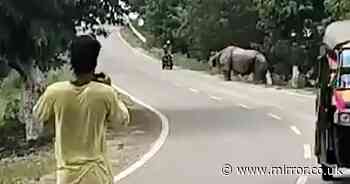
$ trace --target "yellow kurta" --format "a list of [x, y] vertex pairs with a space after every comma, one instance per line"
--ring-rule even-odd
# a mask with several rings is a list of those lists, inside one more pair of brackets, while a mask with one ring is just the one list
[[55, 130], [55, 153], [58, 167], [57, 176], [57, 184], [112, 184], [112, 175], [110, 165], [106, 157], [106, 142], [105, 138], [107, 123], [111, 123], [111, 125], [124, 124], [128, 124], [130, 119], [128, 111], [126, 107], [119, 98], [118, 95], [112, 87], [100, 83], [94, 82], [78, 87], [73, 85], [69, 82], [59, 82], [48, 87], [34, 108], [34, 116], [41, 122], [50, 122], [54, 120], [56, 129]]

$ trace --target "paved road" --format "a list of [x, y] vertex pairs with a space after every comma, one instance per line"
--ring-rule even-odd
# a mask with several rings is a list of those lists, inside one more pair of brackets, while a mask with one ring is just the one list
[[[288, 184], [301, 183], [315, 184], [323, 183], [318, 176], [300, 177], [296, 175], [284, 176], [241, 176], [235, 171], [236, 166], [310, 166], [316, 166], [313, 154], [314, 104], [314, 98], [309, 96], [297, 95], [260, 86], [231, 82], [225, 82], [218, 78], [197, 72], [178, 69], [171, 71], [161, 71], [159, 63], [136, 52], [127, 46], [116, 33], [103, 42], [103, 50], [100, 67], [104, 71], [111, 74], [115, 83], [140, 99], [156, 108], [166, 115], [170, 121], [170, 134], [162, 149], [148, 162], [130, 176], [124, 179], [119, 183], [126, 184], [134, 184], [138, 183], [147, 184], [211, 184], [215, 183], [274, 184]], [[225, 177], [220, 170], [225, 163], [233, 164], [233, 173]]]

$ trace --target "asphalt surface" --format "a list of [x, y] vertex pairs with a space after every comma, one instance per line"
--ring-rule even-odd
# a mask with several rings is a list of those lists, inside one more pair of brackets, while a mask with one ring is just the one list
[[[212, 76], [197, 72], [179, 69], [172, 71], [161, 71], [161, 64], [128, 47], [121, 39], [116, 31], [107, 39], [103, 41], [103, 49], [100, 61], [100, 70], [110, 74], [115, 84], [123, 88], [134, 96], [156, 108], [167, 116], [170, 121], [170, 133], [164, 145], [158, 153], [142, 167], [120, 182], [122, 184], [165, 184], [211, 184], [215, 183], [274, 184], [318, 184], [323, 183], [319, 176], [315, 175], [304, 177], [298, 175], [258, 176], [241, 176], [235, 167], [312, 167], [317, 166], [313, 153], [314, 131], [315, 120], [314, 111], [314, 96], [300, 95], [270, 88], [235, 82], [225, 82], [216, 76]], [[222, 171], [222, 167], [227, 163], [232, 165], [232, 174], [229, 168], [223, 171], [229, 172], [227, 177]], [[350, 183], [345, 181], [335, 183]]]

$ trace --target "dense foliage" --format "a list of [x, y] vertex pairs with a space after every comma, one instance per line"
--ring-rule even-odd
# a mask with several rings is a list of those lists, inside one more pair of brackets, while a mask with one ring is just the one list
[[242, 46], [243, 47], [248, 47], [251, 42], [262, 40], [262, 36], [259, 31], [256, 30], [257, 12], [251, 8], [253, 5], [251, 1], [243, 0], [220, 0], [216, 1], [206, 0], [200, 1], [192, 1], [191, 5], [194, 9], [190, 14], [191, 18], [189, 24], [191, 37], [193, 42], [189, 44], [192, 48], [198, 48], [201, 58], [208, 58], [210, 51], [223, 49], [225, 47], [233, 44]]
[[65, 55], [71, 39], [76, 35], [78, 31], [89, 31], [98, 34], [106, 35], [106, 32], [101, 25], [106, 24], [115, 24], [122, 23], [122, 16], [125, 11], [118, 0], [101, 0], [97, 1], [93, 0], [44, 0], [28, 0], [24, 1], [20, 0], [0, 0], [0, 62], [2, 65], [6, 64], [19, 73], [24, 82], [21, 98], [21, 111], [17, 113], [19, 121], [26, 124], [25, 129], [27, 140], [36, 139], [40, 128], [32, 116], [32, 110], [35, 103], [45, 88], [47, 84], [45, 77], [50, 69], [54, 69], [63, 64]]
[[266, 54], [272, 65], [284, 65], [286, 74], [291, 71], [291, 66], [296, 64], [302, 67], [304, 73], [315, 67], [322, 36], [325, 27], [332, 21], [349, 18], [350, 16], [350, 1], [346, 0], [228, 0], [152, 0], [131, 0], [130, 3], [134, 10], [139, 11], [146, 24], [142, 29], [156, 38], [154, 45], [162, 45], [167, 38], [173, 40], [176, 50], [184, 52], [190, 56], [199, 59], [207, 59], [211, 51], [215, 50], [219, 50], [231, 44], [247, 48], [252, 46]]
[[[249, 42], [261, 39], [261, 34], [255, 29], [255, 25], [258, 18], [257, 13], [252, 7], [252, 2], [244, 0], [220, 0], [216, 1], [206, 0], [144, 0], [133, 0], [129, 3], [137, 10], [141, 10], [141, 15], [145, 20], [145, 30], [153, 35], [157, 39], [155, 45], [159, 45], [163, 44], [165, 40], [169, 39], [173, 41], [177, 50], [201, 59], [206, 58], [211, 50], [221, 49], [226, 46], [235, 42], [248, 46]], [[219, 32], [220, 36], [217, 35]]]
[[325, 5], [328, 12], [336, 19], [345, 19], [350, 18], [350, 1], [346, 0], [325, 0]]
[[82, 26], [83, 29], [90, 29], [95, 32], [99, 31], [95, 26], [106, 23], [117, 23], [121, 21], [120, 16], [122, 12], [117, 0], [90, 1], [92, 0], [71, 1], [45, 0], [47, 1], [33, 0], [24, 1], [18, 0], [0, 0], [0, 58], [7, 62], [25, 78], [30, 75], [31, 67], [38, 65], [43, 70], [48, 70], [53, 63], [59, 61], [58, 56], [66, 50], [68, 43], [75, 34], [77, 26]]

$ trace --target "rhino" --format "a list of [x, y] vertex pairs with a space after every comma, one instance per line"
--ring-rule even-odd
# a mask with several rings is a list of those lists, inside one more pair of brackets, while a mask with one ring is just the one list
[[243, 75], [241, 76], [247, 75], [254, 74], [254, 81], [259, 83], [262, 82], [266, 82], [269, 80], [265, 77], [269, 70], [269, 65], [266, 58], [263, 54], [256, 50], [252, 50], [244, 49], [234, 46], [229, 46], [210, 58], [209, 62], [212, 67], [219, 67], [219, 70], [223, 72], [226, 81], [230, 81], [232, 73], [237, 76], [238, 75]]

